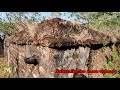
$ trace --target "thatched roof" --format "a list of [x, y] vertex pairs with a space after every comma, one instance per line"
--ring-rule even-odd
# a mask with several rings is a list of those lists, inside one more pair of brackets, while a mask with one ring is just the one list
[[120, 38], [118, 37], [114, 37], [114, 38], [108, 35], [106, 35], [97, 31], [90, 29], [79, 24], [74, 24], [69, 21], [64, 20], [59, 18], [52, 18], [54, 19], [46, 20], [42, 21], [42, 22], [35, 25], [32, 25], [28, 28], [17, 33], [16, 35], [12, 36], [7, 40], [5, 41], [12, 43], [22, 45], [30, 44], [35, 45], [40, 45], [44, 46], [53, 47], [70, 46], [77, 46], [81, 44], [82, 45], [100, 44], [116, 43], [120, 42]]

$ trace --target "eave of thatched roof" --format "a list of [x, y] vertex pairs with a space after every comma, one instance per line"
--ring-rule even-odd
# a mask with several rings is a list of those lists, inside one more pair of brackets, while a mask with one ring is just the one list
[[37, 24], [37, 27], [31, 29], [25, 30], [19, 32], [15, 35], [10, 37], [10, 39], [9, 40], [5, 40], [8, 42], [21, 45], [31, 44], [32, 45], [38, 45], [50, 47], [54, 47], [69, 46], [77, 46], [82, 44], [83, 45], [101, 44], [117, 43], [119, 43], [120, 42], [120, 38], [115, 36], [113, 40], [113, 37], [109, 36], [94, 30], [88, 28], [80, 25], [78, 24], [74, 24], [69, 21], [63, 20], [59, 18], [52, 18], [54, 19], [46, 20], [42, 21], [42, 22]]

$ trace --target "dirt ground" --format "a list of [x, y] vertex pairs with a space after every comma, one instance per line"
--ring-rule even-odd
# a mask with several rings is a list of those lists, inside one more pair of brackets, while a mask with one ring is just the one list
[[5, 58], [0, 58], [0, 78], [11, 78], [12, 77], [10, 68], [7, 66], [7, 60], [6, 62]]

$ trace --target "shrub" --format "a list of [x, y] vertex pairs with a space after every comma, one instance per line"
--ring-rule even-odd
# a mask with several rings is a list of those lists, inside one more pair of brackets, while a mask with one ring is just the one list
[[115, 73], [113, 74], [104, 74], [104, 77], [107, 78], [120, 78], [120, 75], [118, 71], [120, 71], [120, 56], [116, 50], [115, 45], [113, 45], [112, 48], [112, 52], [111, 59], [108, 60], [108, 64], [103, 67], [108, 70], [111, 69], [115, 70]]

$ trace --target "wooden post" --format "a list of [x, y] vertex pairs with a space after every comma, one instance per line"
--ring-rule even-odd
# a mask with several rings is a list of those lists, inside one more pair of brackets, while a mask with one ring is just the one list
[[10, 42], [7, 47], [8, 49], [7, 50], [7, 54], [8, 66], [10, 66], [10, 50], [9, 52]]

